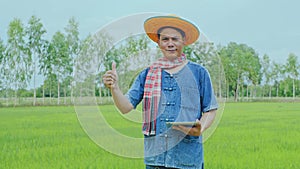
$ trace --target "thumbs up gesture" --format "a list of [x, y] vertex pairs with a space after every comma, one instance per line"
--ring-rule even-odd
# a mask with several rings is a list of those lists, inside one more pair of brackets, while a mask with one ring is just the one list
[[105, 86], [111, 89], [113, 89], [117, 87], [118, 87], [118, 77], [116, 69], [116, 64], [113, 60], [112, 65], [112, 70], [108, 70], [103, 76], [103, 81]]

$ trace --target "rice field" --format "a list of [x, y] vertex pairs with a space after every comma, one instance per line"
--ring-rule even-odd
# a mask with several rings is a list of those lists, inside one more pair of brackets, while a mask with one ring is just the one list
[[[72, 168], [101, 169], [135, 169], [144, 168], [143, 159], [139, 158], [127, 158], [116, 155], [103, 149], [94, 142], [86, 133], [80, 124], [75, 111], [74, 107], [54, 106], [48, 107], [30, 107], [0, 108], [0, 169], [14, 169], [57, 168], [68, 169]], [[299, 123], [300, 119], [300, 103], [226, 103], [225, 110], [219, 125], [214, 134], [204, 143], [205, 153], [205, 165], [206, 169], [246, 169], [250, 168], [269, 169], [296, 169], [300, 168], [300, 127]], [[142, 137], [141, 132], [141, 126], [138, 124], [132, 124], [117, 113], [114, 106], [101, 106], [100, 108], [109, 124], [119, 132], [130, 137]], [[116, 140], [111, 140], [112, 144]]]

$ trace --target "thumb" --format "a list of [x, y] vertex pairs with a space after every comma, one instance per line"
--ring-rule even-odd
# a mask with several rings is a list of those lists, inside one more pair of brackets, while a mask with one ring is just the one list
[[112, 70], [115, 74], [116, 72], [116, 62], [114, 60], [112, 63]]

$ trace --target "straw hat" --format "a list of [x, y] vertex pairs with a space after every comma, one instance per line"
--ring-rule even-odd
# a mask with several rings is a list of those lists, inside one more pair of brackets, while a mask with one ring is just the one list
[[177, 28], [181, 30], [185, 33], [185, 44], [188, 45], [193, 43], [198, 39], [199, 35], [200, 34], [198, 29], [195, 25], [188, 21], [177, 16], [172, 15], [168, 15], [166, 16], [157, 16], [149, 18], [144, 22], [144, 28], [146, 33], [149, 37], [152, 40], [157, 43], [158, 41], [158, 37], [157, 32], [160, 28], [165, 27], [173, 27]]

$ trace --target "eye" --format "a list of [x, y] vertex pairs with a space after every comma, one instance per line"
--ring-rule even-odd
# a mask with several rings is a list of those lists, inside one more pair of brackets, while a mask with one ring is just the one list
[[179, 41], [179, 38], [178, 37], [174, 37], [173, 36], [172, 41]]
[[162, 41], [168, 41], [170, 39], [167, 37], [162, 37]]

